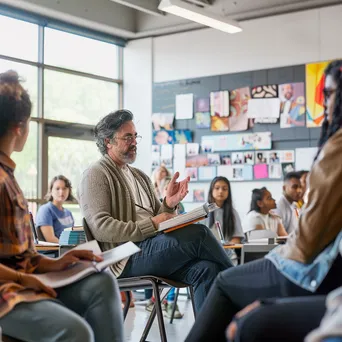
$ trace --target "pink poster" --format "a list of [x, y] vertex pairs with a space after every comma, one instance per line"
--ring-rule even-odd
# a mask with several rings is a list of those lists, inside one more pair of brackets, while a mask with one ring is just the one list
[[266, 164], [257, 164], [255, 165], [254, 166], [254, 179], [261, 179], [268, 178], [268, 165]]

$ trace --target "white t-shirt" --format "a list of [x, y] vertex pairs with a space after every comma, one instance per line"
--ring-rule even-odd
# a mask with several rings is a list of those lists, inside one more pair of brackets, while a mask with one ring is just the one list
[[263, 229], [272, 231], [276, 234], [278, 234], [278, 226], [280, 222], [281, 224], [281, 218], [273, 214], [262, 214], [258, 212], [254, 211], [252, 211], [248, 213], [243, 222], [243, 231], [246, 233], [256, 229], [256, 225], [260, 225], [264, 228]]
[[293, 202], [292, 204], [288, 201], [284, 195], [283, 194], [277, 203], [277, 208], [272, 211], [280, 217], [281, 217], [284, 227], [288, 234], [289, 234], [293, 231], [298, 227], [298, 218], [296, 212], [295, 205]]
[[136, 210], [136, 220], [139, 221], [153, 216], [153, 210], [148, 196], [144, 189], [139, 182], [135, 179], [133, 174], [129, 168], [129, 167], [126, 166], [122, 168], [123, 173], [134, 196], [135, 202], [138, 205], [145, 208], [146, 210], [143, 209], [137, 206], [135, 206]]

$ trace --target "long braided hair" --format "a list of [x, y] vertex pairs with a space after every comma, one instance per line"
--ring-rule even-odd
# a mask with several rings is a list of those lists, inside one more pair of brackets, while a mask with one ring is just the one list
[[334, 135], [342, 126], [342, 60], [340, 59], [332, 62], [328, 65], [325, 71], [325, 77], [331, 75], [336, 83], [337, 87], [336, 90], [336, 94], [334, 107], [332, 121], [329, 125], [327, 113], [325, 113], [325, 117], [322, 126], [321, 134], [318, 145], [318, 152], [315, 159], [317, 158], [321, 150], [330, 137]]

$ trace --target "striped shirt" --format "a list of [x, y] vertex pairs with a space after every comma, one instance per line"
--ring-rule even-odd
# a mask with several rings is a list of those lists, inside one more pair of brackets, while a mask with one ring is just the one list
[[[36, 252], [32, 237], [29, 215], [27, 208], [27, 203], [20, 188], [15, 179], [14, 175], [15, 163], [7, 156], [0, 151], [0, 263], [19, 272], [28, 273], [33, 273], [36, 269], [39, 263], [40, 255]], [[50, 297], [44, 293], [36, 293], [35, 291], [25, 288], [19, 284], [13, 282], [2, 280], [0, 274], [0, 317], [8, 313], [17, 303], [34, 301]]]

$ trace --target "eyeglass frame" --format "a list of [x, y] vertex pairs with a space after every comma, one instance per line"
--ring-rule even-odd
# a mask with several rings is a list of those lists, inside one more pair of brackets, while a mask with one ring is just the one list
[[114, 137], [113, 140], [116, 139], [120, 140], [125, 141], [126, 145], [130, 146], [130, 144], [131, 146], [134, 140], [135, 140], [137, 144], [141, 141], [142, 137], [143, 136], [137, 135], [135, 136], [128, 136], [120, 138], [118, 137]]

